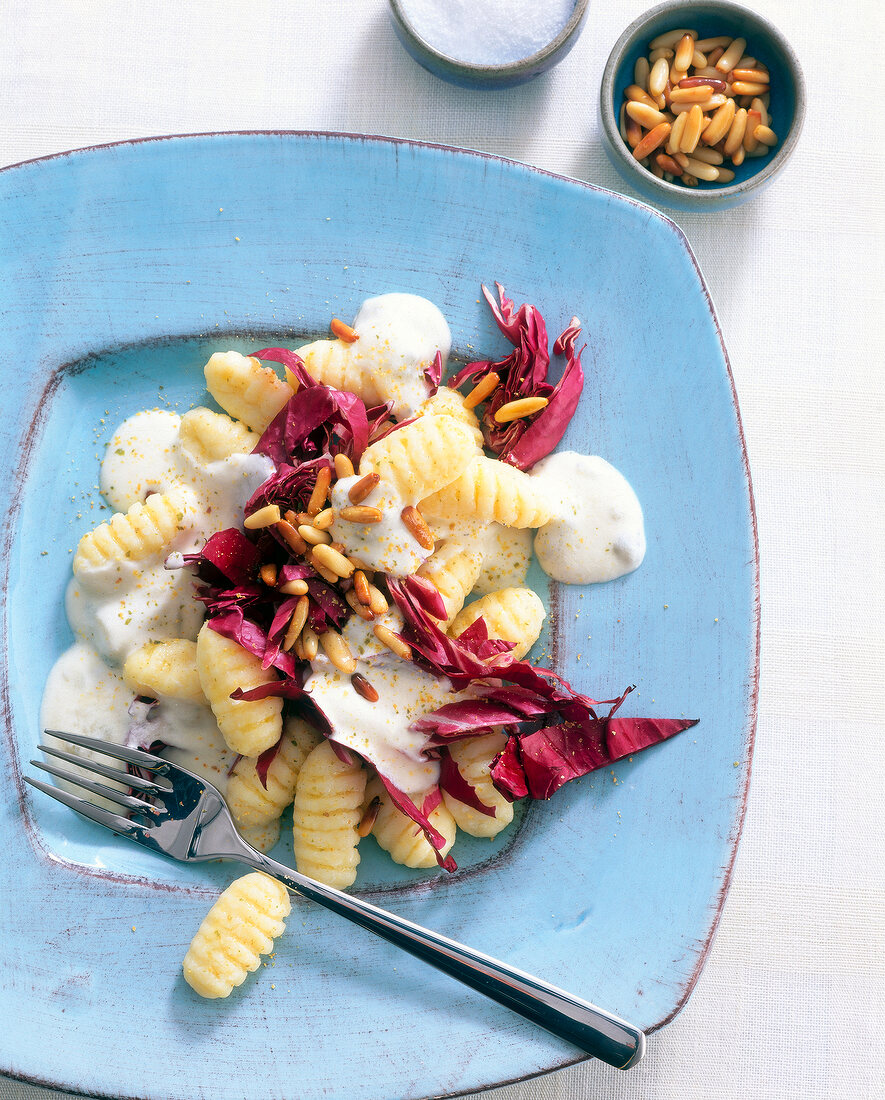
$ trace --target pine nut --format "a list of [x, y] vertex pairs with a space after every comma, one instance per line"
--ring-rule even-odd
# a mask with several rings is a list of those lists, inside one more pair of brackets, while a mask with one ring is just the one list
[[646, 129], [650, 129], [664, 122], [668, 121], [665, 115], [661, 112], [648, 107], [644, 104], [629, 101], [626, 105], [626, 111], [627, 115]]
[[687, 78], [687, 70], [678, 68], [673, 64], [671, 64], [669, 79], [671, 86], [677, 86], [681, 80]]
[[379, 693], [363, 675], [359, 673], [354, 673], [351, 678], [352, 685], [359, 694], [368, 701], [373, 703], [378, 701], [379, 697]]
[[638, 122], [628, 116], [625, 121], [625, 125], [627, 133], [627, 141], [632, 149], [642, 140], [642, 129]]
[[326, 530], [332, 526], [335, 520], [336, 514], [333, 508], [326, 508], [316, 515], [313, 520], [313, 526], [320, 530]]
[[304, 554], [307, 550], [307, 544], [296, 529], [287, 520], [281, 520], [275, 524], [276, 530], [278, 530], [292, 551], [297, 554]]
[[468, 409], [473, 409], [487, 398], [499, 384], [500, 380], [499, 376], [494, 372], [490, 372], [472, 389], [464, 399], [464, 406]]
[[301, 524], [298, 528], [298, 534], [303, 538], [305, 542], [313, 546], [331, 543], [332, 539], [330, 534], [326, 531], [320, 530], [311, 525], [305, 524]]
[[746, 153], [752, 153], [757, 149], [758, 142], [754, 135], [755, 128], [761, 124], [761, 113], [750, 109], [748, 112], [748, 117], [743, 142], [744, 149]]
[[684, 36], [689, 36], [693, 42], [698, 39], [698, 32], [691, 30], [683, 28], [663, 33], [652, 40], [649, 44], [649, 49], [653, 50], [661, 48], [675, 48], [676, 46]]
[[746, 156], [751, 154], [747, 154], [746, 149], [743, 147], [737, 150], [731, 159], [732, 159], [732, 163], [735, 167], [739, 167], [743, 163]]
[[383, 518], [383, 512], [379, 509], [369, 506], [359, 505], [342, 508], [338, 514], [339, 519], [349, 522], [363, 525], [380, 523]]
[[755, 57], [745, 55], [736, 62], [731, 73], [738, 69], [758, 69], [767, 75], [768, 71], [764, 66], [760, 66]]
[[359, 337], [355, 330], [351, 327], [337, 318], [333, 318], [330, 324], [330, 329], [335, 336], [346, 343], [353, 343], [357, 341]]
[[332, 571], [314, 557], [312, 550], [307, 559], [320, 577], [332, 585], [336, 585], [340, 579], [337, 574]]
[[335, 455], [333, 461], [337, 478], [341, 479], [353, 476], [355, 472], [352, 462], [349, 457], [341, 453]]
[[408, 505], [401, 510], [401, 519], [409, 531], [422, 548], [433, 551], [435, 545], [434, 537], [422, 515], [414, 505]]
[[708, 145], [714, 145], [725, 136], [732, 124], [736, 110], [734, 100], [729, 99], [716, 111], [709, 125], [704, 131], [703, 140]]
[[679, 152], [684, 131], [688, 116], [687, 114], [681, 114], [676, 117], [675, 121], [672, 125], [671, 133], [666, 148], [666, 152], [672, 156]]
[[635, 84], [628, 86], [624, 94], [628, 101], [643, 103], [652, 109], [657, 111], [657, 102], [644, 90]]
[[711, 148], [698, 147], [692, 155], [693, 159], [700, 161], [707, 164], [717, 166], [722, 164], [724, 158], [722, 153], [715, 149]]
[[310, 602], [307, 595], [303, 595], [298, 601], [286, 631], [283, 643], [283, 649], [287, 652], [292, 649], [306, 624]]
[[362, 604], [357, 595], [356, 590], [352, 588], [345, 593], [345, 598], [350, 607], [359, 617], [368, 622], [374, 621], [375, 616], [369, 607]]
[[701, 69], [707, 67], [707, 57], [701, 52], [695, 46], [692, 57], [691, 63], [691, 67], [695, 69]]
[[348, 578], [352, 576], [355, 570], [354, 566], [341, 552], [328, 545], [316, 545], [312, 553], [312, 559], [319, 562], [327, 569], [341, 578]]
[[721, 167], [719, 170], [719, 177], [717, 182], [724, 183], [729, 183], [733, 181], [735, 177], [735, 174], [732, 170]]
[[761, 98], [757, 97], [752, 99], [750, 109], [759, 113], [760, 117], [758, 124], [766, 126], [770, 125], [770, 122], [767, 110]]
[[263, 583], [269, 587], [275, 587], [277, 580], [277, 565], [268, 563], [261, 566], [259, 573], [260, 578]]
[[733, 81], [732, 86], [733, 94], [740, 95], [754, 96], [764, 94], [768, 89], [768, 85], [763, 83], [743, 81]]
[[328, 467], [322, 467], [318, 472], [314, 487], [306, 509], [308, 515], [315, 516], [322, 510], [327, 498], [332, 479], [332, 470]]
[[655, 160], [658, 165], [665, 173], [669, 173], [673, 175], [681, 175], [681, 170], [680, 165], [672, 158], [665, 153], [658, 153]]
[[722, 86], [716, 89], [723, 92], [727, 89], [727, 84], [720, 73], [714, 67], [708, 66], [705, 68], [697, 70], [689, 77], [685, 81], [681, 82], [682, 86], [688, 86], [688, 81], [694, 81], [698, 83], [714, 83]]
[[637, 59], [634, 68], [634, 83], [641, 87], [648, 88], [650, 66], [646, 57], [642, 56]]
[[662, 58], [655, 62], [651, 69], [648, 81], [648, 86], [649, 94], [653, 96], [658, 96], [662, 94], [669, 78], [669, 66], [668, 59]]
[[714, 49], [708, 56], [708, 66], [715, 67], [718, 62], [724, 53], [724, 48], [720, 46]]
[[304, 662], [306, 659], [303, 643], [303, 635], [299, 635], [295, 640], [293, 647], [293, 651], [297, 659]]
[[375, 796], [369, 803], [357, 826], [357, 832], [359, 837], [363, 838], [369, 835], [377, 818], [380, 809], [381, 801], [380, 797]]
[[[722, 106], [728, 101], [726, 95], [716, 94], [697, 103], [703, 113], [708, 113], [716, 110]], [[676, 115], [689, 111], [693, 103], [673, 103], [670, 110]]]
[[719, 170], [717, 167], [689, 157], [686, 167], [687, 172], [692, 175], [709, 182], [713, 182], [717, 180], [719, 176]]
[[693, 187], [698, 187], [698, 179], [694, 176], [688, 173], [684, 173], [681, 177], [682, 181], [686, 186]]
[[279, 591], [287, 595], [306, 595], [308, 592], [308, 584], [302, 579], [294, 579], [279, 586]]
[[411, 660], [411, 648], [400, 638], [394, 632], [380, 624], [376, 624], [373, 631], [378, 640], [394, 653], [398, 656], [405, 660]]
[[742, 108], [736, 111], [732, 125], [725, 140], [724, 151], [725, 155], [731, 157], [742, 145], [744, 136], [746, 129], [748, 116], [746, 110]]
[[371, 598], [368, 580], [363, 570], [357, 570], [354, 574], [353, 578], [354, 584], [354, 590], [359, 603], [367, 607], [371, 604]]
[[763, 84], [767, 87], [770, 81], [769, 74], [758, 69], [749, 69], [737, 68], [732, 71], [731, 76], [732, 81], [749, 82]]
[[692, 62], [694, 51], [694, 43], [696, 36], [685, 34], [678, 42], [675, 52], [673, 67], [678, 70], [687, 71]]
[[718, 37], [716, 38], [710, 38], [699, 40], [695, 42], [695, 48], [702, 53], [707, 54], [712, 50], [718, 48], [723, 49], [731, 43], [732, 39], [728, 37]]
[[619, 118], [618, 123], [620, 136], [626, 144], [628, 141], [625, 119], [625, 104], [622, 103], [619, 110]]
[[352, 504], [359, 504], [369, 495], [380, 482], [380, 474], [372, 472], [364, 476], [349, 489], [348, 496]]
[[317, 656], [318, 650], [318, 637], [314, 630], [309, 626], [305, 626], [302, 633], [301, 642], [306, 660], [311, 661]]
[[[668, 48], [658, 48], [650, 53], [649, 58], [649, 62], [652, 66], [662, 59], [669, 61], [675, 56], [674, 51]], [[669, 64], [668, 66], [668, 73], [669, 71]]]
[[675, 152], [673, 159], [679, 165], [680, 171], [678, 174], [682, 174], [687, 168], [689, 159], [687, 155], [681, 152]]
[[742, 38], [737, 38], [732, 41], [723, 54], [716, 63], [716, 68], [721, 72], [726, 73], [730, 72], [741, 57], [743, 57], [746, 46], [746, 39]]
[[332, 630], [328, 630], [319, 636], [319, 643], [332, 664], [341, 671], [350, 675], [356, 671], [357, 663], [347, 643], [342, 635]]
[[753, 135], [756, 141], [770, 147], [775, 145], [778, 139], [775, 133], [767, 126], [759, 124], [754, 130]]
[[640, 160], [647, 156], [662, 145], [670, 135], [671, 129], [670, 124], [665, 122], [651, 129], [635, 148], [633, 154], [636, 159]]
[[663, 180], [664, 176], [663, 169], [655, 162], [649, 166], [652, 173], [654, 175], [659, 179]]
[[702, 102], [710, 97], [714, 94], [714, 90], [712, 86], [702, 82], [696, 85], [685, 87], [681, 85], [677, 86], [672, 89], [670, 97], [671, 103], [687, 103]]
[[[549, 399], [542, 397], [527, 397], [508, 402], [499, 407], [494, 414], [494, 418], [497, 423], [507, 423], [536, 413], [547, 407]], [[657, 112], [653, 112], [663, 120], [664, 116]], [[627, 109], [629, 114], [630, 107], [629, 103]], [[632, 106], [640, 107], [639, 103]], [[669, 134], [669, 123], [667, 123], [668, 129]]]
[[251, 530], [261, 529], [272, 525], [280, 521], [281, 515], [278, 505], [268, 505], [257, 510], [243, 520], [243, 524], [244, 528]]
[[370, 583], [369, 587], [370, 601], [369, 606], [375, 615], [385, 614], [388, 611], [389, 605], [387, 600], [381, 591], [374, 585]]
[[688, 113], [680, 144], [680, 151], [684, 153], [692, 153], [696, 147], [700, 138], [704, 122], [703, 110], [695, 103]]

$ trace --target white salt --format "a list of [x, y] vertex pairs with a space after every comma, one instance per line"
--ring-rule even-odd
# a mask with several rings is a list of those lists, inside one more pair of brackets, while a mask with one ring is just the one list
[[501, 65], [524, 59], [539, 51], [559, 35], [574, 11], [576, 0], [400, 0], [401, 9], [417, 35], [439, 52], [460, 61], [483, 65]]

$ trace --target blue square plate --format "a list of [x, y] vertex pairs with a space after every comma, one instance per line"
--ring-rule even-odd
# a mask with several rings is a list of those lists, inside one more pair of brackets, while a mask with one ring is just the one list
[[396, 290], [424, 294], [443, 308], [462, 356], [497, 355], [505, 346], [478, 294], [480, 281], [500, 280], [514, 299], [538, 304], [555, 333], [578, 313], [588, 338], [585, 397], [562, 446], [603, 455], [627, 475], [644, 506], [650, 547], [637, 573], [591, 590], [551, 586], [552, 630], [546, 641], [560, 673], [588, 694], [606, 698], [637, 682], [623, 713], [701, 717], [701, 725], [629, 761], [566, 786], [550, 803], [533, 805], [496, 845], [457, 845], [461, 871], [452, 876], [403, 872], [368, 850], [357, 886], [383, 905], [542, 976], [651, 1030], [669, 1021], [684, 1003], [703, 964], [730, 875], [745, 804], [754, 726], [758, 628], [756, 531], [739, 415], [720, 332], [698, 267], [678, 227], [651, 209], [608, 192], [486, 155], [383, 139], [321, 134], [256, 133], [157, 139], [63, 154], [0, 172], [0, 331], [5, 413], [0, 440], [5, 511], [2, 681], [8, 766], [2, 773], [3, 892], [0, 1068], [7, 1073], [92, 1095], [149, 1098], [417, 1098], [473, 1090], [574, 1062], [577, 1052], [391, 948], [296, 899], [288, 929], [265, 968], [225, 1002], [201, 1002], [180, 979], [180, 959], [214, 896], [237, 872], [233, 866], [184, 866], [162, 861], [24, 790], [20, 772], [38, 740], [39, 704], [47, 672], [70, 638], [61, 603], [75, 541], [101, 517], [96, 482], [103, 442], [124, 415], [159, 403], [183, 409], [203, 398], [201, 366], [212, 349], [292, 342], [326, 328], [331, 315], [351, 318], [365, 296]]

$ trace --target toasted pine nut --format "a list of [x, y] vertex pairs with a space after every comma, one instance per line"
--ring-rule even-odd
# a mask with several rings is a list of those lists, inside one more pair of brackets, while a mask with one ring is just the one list
[[336, 514], [334, 508], [326, 508], [317, 514], [313, 519], [313, 526], [320, 530], [326, 530], [332, 526], [335, 520]]
[[297, 554], [304, 554], [307, 550], [307, 544], [296, 529], [287, 520], [281, 520], [274, 525], [280, 533], [290, 548]]
[[628, 140], [625, 119], [625, 104], [622, 102], [619, 109], [619, 113], [618, 126], [620, 135], [623, 141], [627, 144]]
[[650, 53], [648, 59], [650, 64], [653, 65], [662, 59], [669, 61], [675, 56], [674, 51], [668, 48], [658, 48]]
[[627, 134], [627, 141], [631, 148], [634, 148], [642, 138], [642, 129], [638, 122], [628, 116], [625, 121], [625, 126]]
[[328, 545], [316, 545], [312, 553], [312, 559], [318, 562], [331, 572], [342, 578], [348, 578], [353, 575], [355, 567], [341, 552]]
[[676, 47], [673, 65], [676, 69], [686, 71], [691, 64], [694, 52], [694, 43], [696, 36], [685, 34], [680, 38]]
[[383, 518], [383, 513], [380, 509], [364, 505], [356, 505], [343, 508], [338, 512], [338, 518], [348, 522], [366, 525], [380, 523]]
[[758, 69], [749, 69], [735, 68], [731, 74], [732, 81], [745, 82], [750, 82], [769, 85], [770, 81], [770, 77], [768, 73]]
[[732, 163], [735, 167], [739, 167], [744, 161], [746, 155], [754, 155], [752, 154], [747, 154], [746, 149], [742, 147], [736, 151], [732, 157]]
[[650, 129], [664, 122], [668, 121], [665, 115], [661, 112], [648, 107], [644, 103], [628, 102], [626, 105], [626, 111], [627, 115], [646, 129]]
[[370, 601], [369, 606], [375, 615], [383, 614], [390, 608], [387, 600], [381, 591], [374, 585], [370, 583], [369, 587]]
[[768, 75], [768, 70], [764, 66], [760, 66], [755, 57], [744, 55], [735, 64], [732, 70], [732, 74], [736, 69], [758, 69]]
[[352, 504], [359, 504], [367, 497], [380, 482], [380, 474], [372, 472], [365, 475], [350, 488], [348, 492], [348, 496]]
[[673, 175], [681, 175], [681, 167], [676, 161], [665, 153], [658, 153], [655, 160], [658, 165], [665, 173], [669, 173]]
[[709, 182], [715, 182], [719, 176], [719, 170], [717, 167], [689, 157], [686, 167], [687, 173]]
[[298, 601], [286, 631], [283, 643], [283, 648], [286, 652], [292, 649], [306, 624], [310, 602], [307, 595], [303, 595]]
[[357, 668], [357, 663], [346, 641], [342, 635], [332, 630], [328, 630], [319, 636], [319, 642], [332, 664], [341, 671], [347, 674], [353, 674]]
[[275, 587], [277, 580], [277, 566], [272, 563], [268, 563], [261, 566], [259, 573], [260, 578], [263, 583], [269, 587]]
[[357, 341], [359, 337], [355, 330], [351, 327], [337, 318], [333, 318], [330, 324], [330, 329], [335, 336], [346, 343], [353, 343]]
[[746, 45], [746, 39], [742, 38], [736, 38], [731, 43], [716, 63], [716, 68], [721, 72], [726, 73], [730, 72], [739, 59], [743, 56]]
[[364, 620], [370, 622], [374, 620], [375, 616], [369, 607], [361, 603], [357, 596], [356, 589], [350, 589], [345, 594], [346, 601], [355, 613]]
[[334, 464], [336, 476], [340, 479], [353, 476], [355, 472], [352, 462], [349, 457], [342, 453], [334, 455]]
[[303, 634], [294, 640], [293, 651], [297, 659], [305, 662], [306, 658], [303, 645]]
[[359, 694], [368, 701], [373, 703], [378, 701], [379, 697], [379, 693], [363, 675], [359, 673], [354, 673], [351, 678], [352, 685]]
[[691, 30], [683, 28], [663, 33], [652, 40], [649, 44], [649, 49], [654, 50], [660, 48], [675, 48], [677, 44], [684, 36], [689, 36], [693, 42], [698, 38], [698, 32]]
[[267, 505], [257, 510], [243, 520], [243, 525], [246, 529], [253, 530], [265, 528], [279, 522], [281, 515], [278, 505]]
[[368, 578], [363, 570], [357, 570], [354, 574], [353, 578], [354, 584], [354, 590], [360, 603], [366, 607], [370, 606], [371, 600]]
[[687, 77], [685, 81], [681, 82], [681, 86], [691, 86], [690, 82], [699, 83], [711, 83], [715, 87], [717, 91], [725, 92], [727, 85], [721, 74], [714, 67], [708, 66], [706, 68], [697, 70], [689, 77]]
[[733, 181], [735, 177], [735, 174], [732, 170], [721, 167], [718, 169], [719, 175], [717, 182], [722, 183], [729, 183]]
[[720, 46], [716, 48], [707, 56], [708, 66], [713, 66], [714, 68], [724, 53], [724, 48]]
[[680, 151], [689, 154], [693, 152], [699, 141], [704, 122], [704, 115], [699, 105], [695, 104], [689, 110], [680, 143]]
[[734, 100], [728, 99], [715, 113], [708, 127], [704, 130], [703, 137], [705, 144], [714, 145], [725, 136], [732, 124], [736, 110]]
[[682, 174], [687, 168], [689, 159], [687, 155], [681, 152], [676, 152], [673, 158], [680, 168], [680, 172], [677, 174]]
[[766, 126], [770, 125], [770, 122], [767, 110], [761, 98], [759, 96], [752, 99], [750, 109], [758, 112], [760, 116], [758, 124]]
[[[633, 151], [633, 155], [637, 160], [641, 160], [663, 144], [670, 135], [671, 127], [669, 123], [665, 122], [655, 127], [647, 133]], [[498, 419], [502, 410], [498, 410], [495, 417]], [[511, 414], [508, 419], [516, 419]], [[547, 399], [535, 399], [542, 400], [547, 404]], [[514, 402], [510, 405], [519, 404]], [[507, 405], [501, 408], [506, 409]]]
[[770, 147], [775, 145], [778, 139], [775, 133], [767, 126], [759, 124], [754, 130], [753, 135], [757, 142]]
[[373, 631], [378, 640], [394, 653], [407, 661], [411, 659], [411, 648], [401, 638], [388, 628], [380, 624], [376, 624]]
[[676, 118], [673, 124], [668, 142], [666, 146], [666, 152], [672, 156], [679, 151], [686, 123], [688, 118], [688, 114], [680, 114]]
[[309, 544], [313, 546], [331, 543], [332, 539], [330, 534], [326, 531], [320, 530], [311, 525], [305, 524], [301, 524], [298, 528], [298, 534]]
[[651, 172], [659, 179], [663, 180], [664, 176], [663, 170], [656, 162], [648, 166]]
[[723, 154], [712, 148], [697, 147], [692, 155], [693, 159], [700, 161], [707, 164], [717, 166], [723, 164]]
[[435, 544], [434, 537], [424, 518], [416, 507], [412, 505], [408, 505], [401, 510], [401, 519], [409, 531], [422, 548], [433, 551]]
[[715, 38], [708, 38], [695, 41], [695, 48], [706, 54], [712, 50], [718, 48], [725, 49], [733, 40], [729, 37], [717, 37]]
[[312, 549], [307, 559], [318, 574], [331, 585], [336, 585], [340, 579], [337, 574], [332, 571], [315, 557]]
[[686, 87], [680, 86], [673, 87], [670, 96], [671, 103], [677, 104], [686, 103], [702, 102], [710, 97], [714, 94], [714, 89], [710, 84], [700, 83], [698, 85]]
[[746, 110], [742, 108], [735, 112], [734, 120], [726, 138], [724, 148], [725, 155], [731, 157], [742, 145], [747, 123], [748, 114]]
[[698, 179], [694, 176], [686, 172], [681, 177], [682, 181], [686, 186], [693, 187], [698, 187]]
[[318, 637], [314, 630], [309, 626], [305, 626], [302, 633], [301, 642], [304, 652], [306, 660], [312, 660], [316, 657], [318, 650]]
[[763, 83], [743, 81], [733, 81], [732, 86], [733, 94], [740, 95], [754, 96], [764, 94], [768, 89], [768, 85]]
[[707, 59], [705, 55], [694, 46], [691, 63], [691, 67], [697, 69], [705, 68], [707, 65]]
[[363, 838], [369, 835], [377, 818], [380, 808], [381, 802], [380, 797], [375, 796], [369, 803], [357, 826], [357, 832], [359, 837]]
[[308, 515], [315, 516], [322, 510], [327, 498], [332, 479], [332, 468], [325, 466], [318, 471], [314, 487], [306, 509]]
[[[473, 409], [488, 397], [494, 390], [500, 382], [499, 376], [495, 372], [490, 372], [470, 391], [464, 399], [464, 406], [468, 409]], [[629, 139], [629, 124], [627, 124], [628, 136]]]
[[745, 152], [750, 153], [754, 152], [758, 144], [758, 142], [754, 135], [755, 128], [761, 124], [761, 112], [750, 109], [748, 112], [748, 117], [743, 140], [743, 144]]
[[669, 77], [669, 81], [672, 87], [678, 85], [681, 80], [687, 78], [687, 70], [678, 68], [672, 62]]
[[628, 101], [643, 103], [655, 111], [657, 108], [657, 102], [642, 88], [635, 84], [627, 87], [624, 94]]
[[649, 94], [653, 96], [657, 96], [663, 93], [666, 84], [669, 78], [669, 66], [668, 59], [661, 58], [656, 61], [651, 69], [648, 81], [648, 86]]
[[279, 591], [287, 595], [306, 595], [308, 591], [308, 584], [302, 579], [294, 579], [279, 586]]
[[646, 57], [640, 56], [637, 60], [634, 66], [634, 83], [644, 88], [648, 88], [648, 83], [650, 68], [649, 62]]
[[[507, 423], [536, 413], [547, 407], [549, 399], [542, 397], [527, 397], [508, 402], [499, 407], [494, 414], [494, 418], [497, 423]], [[667, 123], [667, 133], [669, 133], [669, 123]]]
[[[697, 103], [703, 113], [708, 113], [716, 110], [725, 104], [727, 97], [717, 93]], [[673, 103], [670, 108], [674, 115], [688, 111], [693, 104], [683, 102], [681, 103]]]

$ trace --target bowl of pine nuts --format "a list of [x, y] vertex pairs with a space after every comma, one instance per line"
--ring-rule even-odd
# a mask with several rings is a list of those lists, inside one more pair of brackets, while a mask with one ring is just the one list
[[736, 206], [755, 196], [784, 168], [798, 140], [805, 114], [804, 81], [798, 59], [783, 35], [762, 16], [730, 0], [703, 0], [699, 4], [674, 1], [656, 6], [629, 26], [615, 44], [604, 70], [600, 94], [600, 108], [606, 151], [621, 176], [648, 200], [680, 210], [720, 210]]

